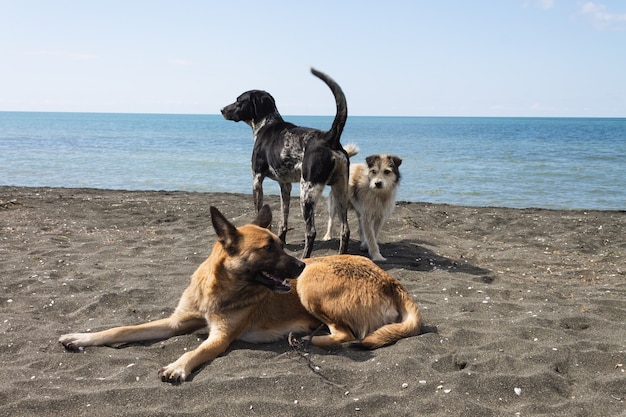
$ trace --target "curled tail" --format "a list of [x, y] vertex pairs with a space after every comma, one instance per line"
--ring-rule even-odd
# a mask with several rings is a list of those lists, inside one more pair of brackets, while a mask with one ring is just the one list
[[346, 145], [345, 144], [344, 148], [349, 158], [350, 158], [354, 156], [359, 152], [359, 148], [356, 144], [352, 143], [350, 143]]
[[401, 303], [399, 307], [401, 314], [401, 322], [388, 324], [381, 327], [369, 334], [359, 342], [352, 343], [350, 347], [371, 350], [392, 344], [403, 338], [414, 336], [419, 334], [421, 329], [421, 314], [418, 307], [409, 294], [404, 290], [399, 292]]
[[347, 110], [347, 102], [344, 94], [340, 86], [331, 78], [327, 75], [312, 68], [311, 69], [312, 74], [324, 81], [331, 90], [335, 98], [336, 104], [336, 115], [330, 130], [327, 133], [327, 138], [330, 148], [336, 150], [341, 149], [340, 140], [347, 118], [348, 113]]

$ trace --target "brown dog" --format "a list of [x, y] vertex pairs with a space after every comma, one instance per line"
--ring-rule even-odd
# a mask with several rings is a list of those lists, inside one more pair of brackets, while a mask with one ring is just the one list
[[346, 255], [313, 258], [305, 260], [307, 266], [297, 280], [297, 291], [304, 308], [329, 327], [330, 335], [311, 337], [311, 343], [321, 347], [358, 340], [350, 346], [366, 349], [374, 349], [391, 344], [402, 338], [419, 334], [421, 327], [421, 313], [410, 295], [400, 283], [366, 257]]
[[[252, 342], [267, 342], [277, 340], [292, 332], [299, 333], [308, 332], [320, 326], [322, 322], [328, 325], [331, 334], [326, 336], [312, 336], [312, 344], [323, 346], [361, 339], [356, 345], [369, 350], [392, 343], [401, 338], [418, 334], [420, 329], [420, 314], [416, 305], [402, 286], [368, 259], [356, 256], [342, 255], [307, 260], [306, 268], [303, 262], [285, 253], [278, 237], [267, 229], [271, 222], [271, 212], [268, 206], [263, 206], [253, 223], [236, 228], [215, 208], [211, 207], [212, 222], [218, 238], [210, 256], [194, 273], [173, 314], [167, 318], [133, 326], [118, 327], [94, 333], [79, 333], [62, 335], [59, 340], [68, 350], [79, 350], [86, 346], [105, 345], [163, 339], [193, 331], [208, 326], [209, 337], [195, 349], [184, 354], [176, 361], [160, 369], [159, 374], [163, 381], [174, 382], [184, 381], [194, 369], [218, 356], [236, 339]], [[301, 280], [286, 281], [301, 274]]]

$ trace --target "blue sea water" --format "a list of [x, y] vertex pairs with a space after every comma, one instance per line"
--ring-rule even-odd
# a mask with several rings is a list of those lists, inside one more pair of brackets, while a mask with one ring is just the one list
[[[341, 143], [355, 143], [362, 149], [352, 162], [363, 162], [367, 155], [384, 152], [400, 156], [403, 160], [398, 200], [454, 204], [471, 206], [534, 207], [561, 209], [626, 210], [626, 119], [576, 118], [493, 118], [367, 117], [349, 116]], [[217, 115], [115, 114], [0, 112], [0, 185], [67, 187], [137, 190], [170, 190], [251, 193], [250, 159], [253, 142], [250, 128], [246, 124], [227, 121]], [[286, 120], [300, 125], [329, 129], [333, 116], [285, 116]], [[278, 194], [278, 184], [268, 179], [265, 183], [265, 194]]]

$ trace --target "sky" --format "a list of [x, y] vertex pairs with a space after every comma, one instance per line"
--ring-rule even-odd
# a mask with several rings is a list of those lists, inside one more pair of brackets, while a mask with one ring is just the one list
[[29, 111], [215, 114], [246, 90], [261, 89], [272, 93], [282, 115], [334, 115], [335, 105], [329, 89], [308, 71], [312, 66], [332, 76], [346, 93], [350, 115], [379, 116], [626, 117], [626, 2], [620, 0], [579, 1], [575, 0], [406, 0], [362, 0], [272, 1], [118, 0], [96, 1], [0, 0], [0, 111]]

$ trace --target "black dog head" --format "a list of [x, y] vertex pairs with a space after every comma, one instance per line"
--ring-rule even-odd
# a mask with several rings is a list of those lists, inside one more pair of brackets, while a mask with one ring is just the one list
[[221, 112], [225, 119], [237, 122], [243, 121], [249, 124], [259, 122], [269, 115], [277, 113], [277, 110], [274, 98], [267, 92], [260, 90], [251, 90], [240, 95], [235, 102], [223, 108]]

